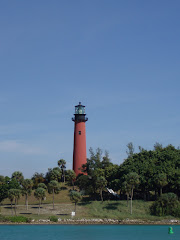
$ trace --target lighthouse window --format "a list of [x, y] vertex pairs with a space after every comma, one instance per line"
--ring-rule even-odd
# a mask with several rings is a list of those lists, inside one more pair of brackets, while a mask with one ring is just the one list
[[79, 131], [79, 135], [81, 135], [81, 131]]

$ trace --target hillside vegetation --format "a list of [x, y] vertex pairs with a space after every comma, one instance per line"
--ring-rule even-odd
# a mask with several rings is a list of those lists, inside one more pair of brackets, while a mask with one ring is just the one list
[[[39, 173], [35, 173], [31, 179], [24, 179], [23, 173], [19, 171], [14, 172], [11, 177], [5, 176], [0, 176], [0, 191], [1, 215], [26, 215], [36, 217], [39, 215], [46, 217], [50, 215], [55, 215], [63, 217], [69, 217], [72, 211], [76, 211], [76, 217], [84, 217], [88, 218], [92, 217], [113, 218], [117, 219], [130, 218], [137, 218], [148, 219], [166, 217], [171, 214], [174, 217], [180, 217], [180, 204], [179, 200], [180, 196], [180, 149], [170, 145], [163, 147], [158, 143], [154, 144], [154, 149], [149, 151], [139, 147], [139, 152], [134, 154], [134, 148], [132, 142], [127, 145], [127, 152], [128, 156], [121, 165], [113, 164], [106, 150], [103, 156], [102, 150], [98, 148], [95, 152], [90, 148], [90, 158], [87, 159], [87, 163], [81, 167], [82, 174], [77, 175], [71, 170], [66, 170], [66, 162], [63, 158], [58, 161], [58, 166], [48, 170], [46, 174]], [[108, 189], [114, 189], [113, 195], [109, 193]]]

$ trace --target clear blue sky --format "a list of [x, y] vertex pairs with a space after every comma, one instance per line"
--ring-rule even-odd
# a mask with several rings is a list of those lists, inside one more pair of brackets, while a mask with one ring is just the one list
[[95, 149], [99, 147], [109, 151], [112, 162], [119, 164], [126, 158], [126, 146], [128, 142], [133, 142], [137, 153], [139, 145], [147, 149], [153, 149], [154, 142], [161, 142], [165, 146], [172, 143], [177, 148], [180, 144], [180, 113], [179, 109], [180, 99], [180, 0], [156, 0], [147, 1], [141, 0], [107, 0], [76, 0], [62, 1], [34, 0], [30, 1], [18, 0], [0, 1], [0, 144], [0, 174], [11, 176], [12, 172], [18, 170], [22, 171], [26, 177], [31, 177], [36, 171], [45, 173], [49, 167], [55, 167], [59, 158], [65, 158], [68, 170], [72, 167], [73, 137], [74, 126], [71, 120], [74, 112], [74, 107], [80, 100], [86, 107], [86, 112], [89, 120], [86, 124], [87, 142], [87, 151], [91, 146]]

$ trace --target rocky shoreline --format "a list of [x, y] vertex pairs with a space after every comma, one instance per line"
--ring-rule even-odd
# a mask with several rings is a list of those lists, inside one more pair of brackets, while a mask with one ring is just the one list
[[59, 217], [58, 222], [53, 222], [48, 219], [42, 219], [36, 220], [32, 219], [30, 222], [26, 223], [20, 223], [4, 222], [0, 222], [1, 225], [6, 224], [18, 224], [16, 225], [23, 224], [31, 224], [29, 225], [36, 224], [67, 224], [86, 225], [91, 225], [96, 224], [101, 225], [99, 224], [106, 225], [114, 224], [117, 225], [156, 225], [180, 225], [180, 220], [173, 219], [169, 220], [153, 221], [148, 220], [132, 219], [119, 220], [113, 219], [60, 219]]

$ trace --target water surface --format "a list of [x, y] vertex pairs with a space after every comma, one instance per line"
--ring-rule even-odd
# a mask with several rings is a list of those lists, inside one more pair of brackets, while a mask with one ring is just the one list
[[61, 240], [117, 240], [115, 239], [124, 240], [180, 240], [180, 226], [173, 226], [174, 234], [169, 236], [168, 231], [168, 226], [150, 225], [0, 225], [0, 240]]

